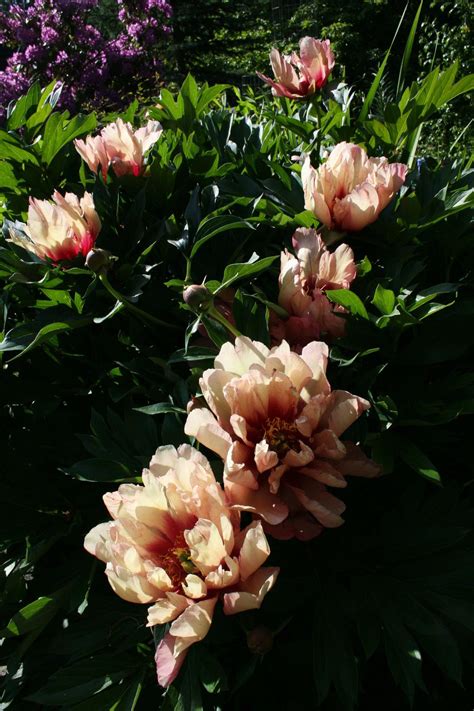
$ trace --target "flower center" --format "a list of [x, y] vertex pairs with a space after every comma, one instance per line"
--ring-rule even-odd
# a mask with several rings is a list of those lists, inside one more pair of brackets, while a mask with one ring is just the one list
[[272, 450], [282, 457], [291, 449], [295, 451], [300, 451], [299, 440], [302, 438], [295, 424], [287, 421], [279, 417], [275, 417], [266, 419], [264, 430], [264, 438]]
[[174, 587], [178, 588], [184, 580], [187, 574], [199, 574], [199, 571], [194, 564], [191, 558], [190, 551], [184, 537], [184, 532], [180, 532], [176, 537], [174, 542], [165, 554], [159, 556], [157, 560], [157, 565], [165, 570], [172, 582]]

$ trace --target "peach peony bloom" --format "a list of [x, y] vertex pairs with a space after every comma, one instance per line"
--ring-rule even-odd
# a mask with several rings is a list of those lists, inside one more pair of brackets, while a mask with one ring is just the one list
[[311, 165], [309, 157], [305, 160], [302, 170], [302, 181], [304, 192], [306, 209], [311, 210], [319, 220], [331, 230], [340, 231], [359, 231], [376, 220], [381, 212], [388, 204], [404, 183], [408, 169], [406, 165], [399, 163], [389, 164], [386, 158], [369, 158], [361, 147], [350, 143], [342, 142], [335, 147], [326, 162], [316, 170]]
[[273, 95], [295, 99], [300, 99], [313, 94], [319, 89], [325, 85], [335, 63], [329, 40], [320, 40], [310, 37], [305, 37], [300, 40], [300, 55], [294, 52], [290, 55], [282, 55], [277, 49], [273, 48], [270, 54], [270, 60], [275, 79], [274, 80], [258, 72], [257, 75], [264, 81], [271, 86]]
[[23, 232], [16, 230], [10, 230], [10, 241], [31, 252], [41, 259], [49, 258], [56, 263], [63, 260], [72, 260], [79, 255], [86, 256], [95, 243], [101, 227], [100, 219], [94, 208], [92, 195], [86, 192], [80, 200], [75, 194], [66, 193], [64, 197], [56, 190], [52, 197], [52, 201], [30, 198], [29, 202], [28, 219]]
[[109, 124], [102, 129], [98, 136], [87, 136], [85, 140], [77, 139], [74, 142], [76, 149], [92, 171], [97, 173], [100, 167], [105, 181], [110, 165], [114, 172], [119, 177], [126, 174], [132, 174], [137, 176], [143, 173], [145, 168], [144, 155], [158, 140], [162, 132], [161, 125], [156, 121], [148, 121], [146, 126], [134, 131], [130, 123], [125, 123], [120, 117], [116, 122]]
[[323, 342], [313, 342], [303, 348], [301, 356], [291, 351], [287, 341], [270, 350], [262, 344], [240, 336], [234, 344], [225, 343], [215, 361], [215, 368], [204, 372], [200, 382], [202, 392], [210, 409], [193, 409], [188, 416], [184, 431], [224, 459], [224, 476], [225, 488], [233, 504], [239, 509], [252, 512], [264, 519], [266, 530], [276, 537], [307, 540], [319, 534], [323, 527], [336, 527], [342, 524], [343, 503], [327, 491], [326, 486], [341, 488], [347, 486], [345, 475], [376, 476], [378, 469], [355, 444], [340, 441], [339, 437], [369, 406], [367, 400], [345, 391], [332, 391], [325, 374], [329, 349]]
[[279, 278], [280, 288], [278, 302], [289, 314], [289, 319], [283, 322], [283, 330], [277, 325], [272, 329], [272, 333], [278, 331], [280, 338], [285, 337], [291, 345], [305, 345], [316, 338], [320, 338], [322, 334], [335, 338], [344, 334], [345, 321], [336, 314], [347, 313], [345, 309], [330, 302], [325, 295], [326, 290], [345, 288], [349, 288], [357, 273], [353, 251], [348, 245], [342, 244], [333, 252], [329, 251], [321, 237], [314, 229], [300, 228], [294, 234], [292, 240], [296, 255], [292, 255], [286, 249], [281, 255], [281, 269]]
[[168, 686], [177, 675], [190, 645], [203, 639], [208, 634], [216, 602], [222, 597], [224, 613], [228, 615], [259, 607], [276, 580], [278, 569], [261, 567], [271, 551], [260, 523], [255, 521], [242, 531], [238, 532], [239, 514], [228, 507], [223, 490], [217, 482], [206, 458], [189, 445], [183, 445], [177, 450], [171, 446], [160, 447], [143, 473], [143, 485], [122, 484], [116, 492], [106, 494], [103, 499], [114, 521], [100, 524], [87, 534], [84, 545], [87, 551], [106, 563], [106, 574], [114, 591], [125, 600], [137, 603], [153, 603], [148, 611], [148, 626], [172, 622], [169, 630], [157, 648], [156, 657], [158, 680], [162, 686]]

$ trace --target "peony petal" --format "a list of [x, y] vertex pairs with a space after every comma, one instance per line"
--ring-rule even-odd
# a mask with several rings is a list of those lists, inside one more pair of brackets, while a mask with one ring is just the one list
[[265, 439], [255, 445], [254, 456], [255, 462], [258, 472], [262, 473], [278, 465], [279, 459], [277, 453], [269, 449], [269, 446]]
[[200, 408], [191, 411], [188, 416], [186, 421], [184, 430], [187, 435], [195, 437], [198, 441], [209, 449], [215, 452], [224, 460], [232, 442], [231, 438], [227, 432], [219, 425], [210, 411], [204, 408]]
[[147, 626], [154, 626], [158, 624], [163, 624], [174, 621], [189, 605], [193, 603], [184, 596], [174, 593], [168, 593], [167, 596], [160, 599], [148, 609], [148, 617]]
[[360, 447], [351, 442], [344, 441], [347, 453], [346, 457], [337, 463], [337, 468], [342, 476], [357, 476], [369, 478], [378, 477], [381, 473], [381, 467], [375, 462], [367, 457]]
[[182, 585], [183, 590], [186, 596], [193, 599], [199, 599], [205, 597], [207, 593], [207, 588], [206, 584], [199, 576], [192, 574], [188, 574], [185, 579]]
[[237, 337], [234, 344], [227, 342], [222, 346], [220, 351], [215, 360], [215, 368], [219, 368], [237, 375], [243, 375], [254, 364], [263, 364], [270, 350], [263, 344], [257, 341], [253, 341], [246, 337]]
[[206, 576], [205, 581], [209, 589], [218, 589], [234, 585], [239, 579], [239, 564], [236, 558], [227, 555], [223, 562], [216, 569], [212, 571]]
[[155, 659], [158, 684], [166, 689], [176, 678], [181, 668], [188, 650], [184, 650], [181, 654], [175, 654], [175, 648], [176, 638], [171, 636], [168, 632], [156, 648]]
[[276, 496], [270, 493], [267, 487], [262, 486], [257, 490], [253, 490], [235, 483], [227, 478], [225, 478], [225, 489], [229, 496], [230, 502], [236, 509], [255, 513], [271, 524], [277, 524], [284, 520], [288, 514], [288, 506]]
[[303, 507], [308, 511], [326, 528], [333, 528], [341, 526], [344, 522], [340, 515], [345, 509], [344, 503], [327, 492], [324, 487], [316, 482], [309, 479], [303, 485], [305, 489], [288, 485]]
[[227, 553], [218, 528], [213, 522], [205, 519], [199, 519], [193, 528], [184, 532], [184, 536], [190, 550], [190, 554], [192, 561], [199, 569], [203, 575], [206, 575], [219, 565], [225, 557]]
[[260, 568], [244, 582], [240, 582], [238, 591], [224, 594], [223, 599], [223, 608], [224, 614], [229, 615], [236, 614], [247, 610], [260, 608], [264, 598], [274, 585], [278, 576], [279, 568]]
[[251, 576], [255, 571], [259, 569], [268, 557], [270, 553], [270, 548], [266, 538], [260, 521], [254, 521], [242, 531], [243, 540], [239, 554], [239, 563], [241, 580], [245, 580]]
[[194, 603], [185, 609], [181, 615], [173, 622], [168, 633], [176, 638], [174, 649], [174, 654], [178, 655], [194, 643], [202, 640], [207, 634], [211, 624], [215, 606], [218, 598], [214, 597], [209, 599]]
[[325, 411], [321, 418], [321, 426], [331, 430], [338, 436], [339, 436], [359, 418], [363, 412], [370, 408], [370, 403], [365, 399], [342, 390], [338, 390], [332, 392]]

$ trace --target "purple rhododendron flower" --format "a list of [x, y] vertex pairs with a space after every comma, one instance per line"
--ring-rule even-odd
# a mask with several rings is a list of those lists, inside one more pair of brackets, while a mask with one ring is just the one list
[[73, 110], [96, 108], [109, 110], [122, 107], [139, 82], [141, 90], [152, 96], [158, 93], [161, 65], [162, 44], [171, 29], [168, 21], [172, 13], [171, 5], [165, 0], [116, 0], [118, 30], [113, 38], [105, 36], [100, 27], [95, 26], [93, 9], [98, 6], [98, 0], [33, 0], [26, 6], [14, 2], [8, 10], [0, 11], [0, 42], [10, 53], [0, 70], [0, 118], [4, 116], [9, 103], [25, 93], [33, 80], [38, 78], [44, 84], [56, 79], [64, 84], [58, 107]]

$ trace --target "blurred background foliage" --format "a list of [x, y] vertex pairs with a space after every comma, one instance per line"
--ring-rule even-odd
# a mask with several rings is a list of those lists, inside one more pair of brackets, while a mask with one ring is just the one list
[[[84, 105], [78, 108], [109, 110], [129, 104], [132, 89], [141, 101], [150, 101], [156, 98], [163, 82], [173, 85], [180, 84], [189, 71], [199, 80], [211, 83], [226, 82], [245, 87], [262, 88], [255, 71], [269, 72], [268, 53], [272, 46], [287, 50], [295, 47], [300, 37], [306, 35], [331, 39], [337, 57], [336, 78], [348, 76], [351, 86], [364, 92], [368, 89], [403, 15], [398, 37], [392, 49], [377, 101], [380, 108], [393, 99], [398, 71], [408, 33], [418, 8], [418, 2], [402, 0], [227, 0], [171, 0], [172, 16], [172, 33], [153, 34], [154, 69], [149, 58], [144, 64], [148, 67], [140, 80], [136, 76], [136, 63], [146, 39], [146, 16], [152, 17], [157, 8], [142, 1], [89, 0], [83, 3], [71, 2], [76, 16], [94, 27], [102, 44], [98, 49], [96, 36], [63, 66], [58, 62], [56, 78], [66, 81], [63, 100], [72, 92]], [[407, 77], [409, 81], [429, 72], [432, 66], [448, 67], [457, 59], [460, 64], [460, 75], [474, 72], [474, 55], [472, 37], [474, 6], [469, 0], [433, 0], [424, 3]], [[472, 102], [468, 96], [445, 108], [425, 132], [421, 145], [435, 157], [472, 147]], [[52, 79], [51, 69], [46, 72], [43, 61], [18, 64], [19, 79], [12, 90], [22, 94], [30, 80], [38, 78], [43, 84]], [[94, 73], [94, 98], [89, 92], [68, 90], [68, 82], [79, 82], [73, 63], [87, 66], [89, 54], [92, 62], [101, 65]], [[21, 42], [14, 40], [3, 44], [0, 56], [0, 70], [13, 52], [21, 50]], [[102, 55], [109, 57], [110, 71], [105, 71], [99, 60]], [[3, 2], [0, 6], [8, 16], [11, 3]], [[135, 38], [131, 29], [141, 24], [141, 29]], [[124, 30], [123, 17], [129, 17], [128, 30]], [[77, 39], [63, 38], [73, 45]], [[464, 129], [461, 139], [454, 143]], [[65, 4], [51, 2], [59, 7]]]

